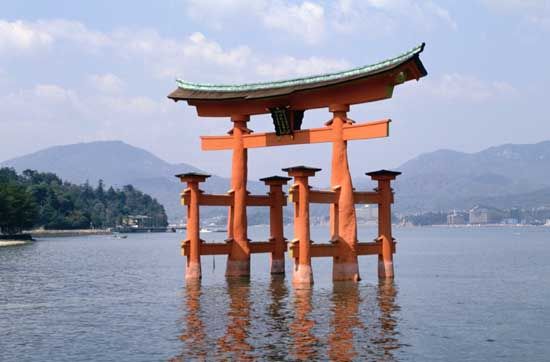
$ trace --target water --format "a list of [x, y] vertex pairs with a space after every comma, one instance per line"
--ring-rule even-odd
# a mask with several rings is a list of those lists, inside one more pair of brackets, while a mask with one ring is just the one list
[[[363, 279], [359, 284], [331, 283], [331, 259], [316, 259], [313, 264], [315, 281], [313, 291], [294, 290], [287, 279], [269, 277], [267, 255], [254, 255], [251, 281], [227, 281], [224, 277], [224, 257], [203, 257], [203, 285], [185, 285], [183, 280], [184, 260], [179, 254], [179, 241], [183, 234], [137, 234], [121, 240], [103, 236], [92, 237], [47, 239], [27, 245], [0, 248], [0, 361], [120, 361], [213, 360], [364, 360], [428, 361], [449, 360], [549, 361], [550, 354], [550, 228], [397, 228], [396, 281], [379, 285], [376, 275], [376, 256], [360, 257], [360, 269]], [[256, 240], [266, 239], [266, 227], [252, 227], [249, 234]], [[315, 227], [311, 238], [322, 243], [328, 234], [326, 228]], [[373, 229], [361, 228], [358, 233], [365, 242], [376, 235]], [[223, 235], [208, 232], [202, 236], [209, 240], [222, 239]]]

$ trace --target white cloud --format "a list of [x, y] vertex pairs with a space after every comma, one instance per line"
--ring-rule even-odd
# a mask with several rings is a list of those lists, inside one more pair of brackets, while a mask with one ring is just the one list
[[115, 75], [110, 73], [105, 74], [94, 74], [89, 76], [88, 79], [89, 82], [93, 87], [101, 92], [108, 93], [117, 93], [121, 92], [125, 85], [121, 79]]
[[427, 79], [423, 81], [420, 87], [421, 91], [425, 92], [431, 97], [448, 101], [482, 102], [497, 99], [508, 98], [519, 95], [518, 90], [508, 83], [503, 81], [484, 81], [474, 76], [455, 73], [450, 74], [445, 74], [438, 78], [432, 79]]
[[303, 38], [307, 43], [314, 44], [320, 42], [324, 35], [325, 29], [325, 12], [322, 6], [309, 1], [305, 1], [299, 5], [290, 4], [286, 4], [282, 2], [277, 2], [269, 7], [266, 13], [261, 14], [264, 23], [267, 28], [286, 31], [295, 36]]
[[290, 56], [286, 56], [275, 59], [273, 62], [257, 64], [256, 73], [260, 76], [272, 79], [277, 78], [313, 75], [343, 70], [350, 67], [350, 65], [346, 60], [340, 59], [332, 59], [320, 57], [311, 57], [304, 59], [300, 59]]
[[338, 32], [350, 33], [362, 30], [370, 37], [393, 34], [398, 31], [402, 31], [408, 27], [413, 27], [415, 31], [421, 30], [426, 31], [431, 31], [441, 25], [457, 30], [457, 25], [448, 10], [432, 1], [417, 2], [409, 0], [339, 0], [332, 4], [331, 13], [328, 17], [332, 20], [332, 27]]
[[186, 57], [193, 57], [200, 61], [205, 61], [225, 66], [226, 65], [233, 67], [243, 67], [251, 56], [251, 50], [245, 46], [240, 46], [236, 48], [224, 51], [220, 44], [216, 42], [208, 40], [202, 33], [196, 32], [189, 36], [188, 40], [183, 47], [183, 55]]
[[503, 13], [517, 16], [527, 23], [546, 29], [550, 29], [550, 3], [546, 0], [481, 0], [490, 10], [500, 13]]
[[38, 29], [30, 24], [21, 21], [7, 22], [9, 21], [0, 20], [0, 52], [12, 51], [27, 52], [46, 47], [50, 45], [53, 41], [53, 37], [49, 34]]
[[188, 15], [216, 29], [221, 29], [225, 26], [242, 26], [241, 19], [245, 19], [247, 25], [254, 27], [260, 26], [279, 32], [284, 32], [309, 44], [315, 44], [321, 41], [325, 33], [325, 9], [321, 4], [311, 1], [305, 1], [298, 3], [280, 0], [189, 0], [186, 7]]
[[75, 98], [74, 92], [61, 87], [57, 85], [47, 84], [39, 84], [34, 87], [34, 95], [47, 101], [54, 103], [58, 103], [68, 101]]
[[[225, 82], [253, 81], [259, 77], [264, 78], [299, 76], [308, 75], [343, 69], [349, 65], [345, 60], [313, 56], [303, 59], [290, 56], [280, 56], [275, 63], [270, 57], [254, 53], [248, 46], [242, 45], [226, 48], [219, 43], [206, 37], [203, 33], [196, 32], [183, 39], [166, 38], [153, 30], [142, 30], [138, 31], [118, 30], [108, 33], [95, 31], [78, 22], [63, 20], [54, 20], [29, 23], [10, 23], [24, 28], [31, 35], [27, 35], [27, 45], [45, 38], [48, 46], [62, 42], [72, 45], [87, 52], [99, 53], [105, 56], [111, 55], [126, 59], [139, 60], [155, 77], [170, 78], [180, 77], [196, 81]], [[300, 5], [287, 5], [277, 2], [278, 8], [274, 9], [273, 18], [283, 17], [281, 12], [290, 11], [285, 23], [270, 23], [269, 26], [298, 29], [313, 43], [322, 32], [321, 18], [324, 10], [311, 2], [305, 2]], [[118, 93], [124, 88], [124, 82], [113, 74], [91, 74], [87, 81], [96, 89], [105, 93]], [[295, 22], [304, 23], [305, 27], [291, 26]]]

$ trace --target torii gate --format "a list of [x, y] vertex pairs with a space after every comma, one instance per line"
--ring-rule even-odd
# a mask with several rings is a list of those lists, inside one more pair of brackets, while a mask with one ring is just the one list
[[[391, 231], [391, 204], [394, 198], [389, 182], [401, 173], [384, 170], [368, 173], [371, 178], [378, 181], [378, 188], [373, 192], [356, 192], [353, 187], [347, 156], [347, 141], [385, 137], [389, 136], [389, 119], [357, 124], [346, 116], [351, 105], [392, 98], [394, 87], [407, 81], [424, 77], [427, 73], [419, 57], [425, 46], [421, 45], [392, 59], [342, 72], [278, 82], [235, 85], [215, 85], [192, 83], [177, 80], [178, 88], [167, 97], [175, 101], [184, 100], [190, 105], [196, 107], [199, 116], [212, 117], [229, 117], [234, 125], [227, 136], [201, 136], [203, 150], [233, 150], [231, 189], [226, 195], [205, 195], [197, 186], [210, 175], [191, 173], [176, 175], [189, 186], [182, 194], [182, 203], [188, 207], [187, 239], [182, 244], [183, 253], [187, 256], [186, 279], [201, 279], [200, 255], [228, 254], [226, 277], [250, 276], [250, 254], [257, 252], [271, 252], [271, 273], [284, 273], [284, 254], [287, 244], [283, 234], [282, 207], [286, 204], [282, 188], [291, 178], [276, 176], [261, 179], [271, 188], [267, 196], [250, 195], [247, 191], [247, 163], [248, 149], [254, 148], [327, 142], [332, 144], [331, 191], [310, 191], [308, 179], [321, 169], [299, 166], [282, 169], [295, 179], [289, 191], [289, 200], [295, 204], [294, 237], [288, 248], [295, 262], [293, 277], [293, 284], [312, 284], [311, 257], [333, 257], [333, 280], [359, 280], [358, 255], [374, 254], [379, 256], [378, 275], [382, 278], [393, 278], [393, 256], [395, 244]], [[199, 236], [199, 205], [221, 205], [229, 207], [228, 226], [228, 238], [225, 243], [204, 243]], [[355, 207], [359, 203], [370, 203], [379, 205], [379, 234], [375, 242], [358, 243]], [[309, 233], [309, 203], [330, 203], [330, 244], [312, 244]], [[270, 206], [270, 240], [266, 242], [250, 242], [247, 233], [247, 206]], [[328, 107], [333, 117], [324, 127], [302, 130], [301, 125], [305, 110]], [[271, 113], [276, 132], [268, 133], [253, 133], [247, 126], [251, 115]]]

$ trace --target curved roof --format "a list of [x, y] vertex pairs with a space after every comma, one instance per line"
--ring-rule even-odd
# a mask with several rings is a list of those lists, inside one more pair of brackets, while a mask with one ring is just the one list
[[294, 79], [270, 82], [253, 83], [232, 85], [226, 84], [207, 84], [187, 82], [179, 79], [176, 81], [178, 88], [167, 97], [176, 100], [208, 100], [239, 99], [249, 99], [282, 96], [298, 91], [322, 87], [329, 85], [338, 84], [353, 80], [365, 78], [394, 69], [410, 61], [414, 62], [418, 70], [419, 75], [418, 78], [427, 75], [427, 73], [419, 58], [419, 54], [423, 51], [425, 43], [422, 44], [404, 53], [392, 58], [370, 65], [363, 66], [344, 71]]

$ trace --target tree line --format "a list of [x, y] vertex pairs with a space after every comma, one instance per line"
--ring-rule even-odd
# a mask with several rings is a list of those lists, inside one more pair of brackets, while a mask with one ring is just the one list
[[130, 215], [141, 215], [150, 217], [157, 226], [167, 226], [167, 217], [163, 206], [150, 196], [136, 189], [131, 185], [124, 186], [120, 189], [111, 187], [106, 189], [104, 183], [100, 180], [97, 186], [93, 187], [87, 182], [81, 185], [73, 184], [63, 180], [53, 173], [44, 173], [31, 170], [26, 170], [20, 175], [10, 168], [0, 168], [0, 231], [5, 234], [16, 234], [25, 229], [40, 227], [47, 229], [79, 229], [115, 227], [122, 224], [124, 218]]

